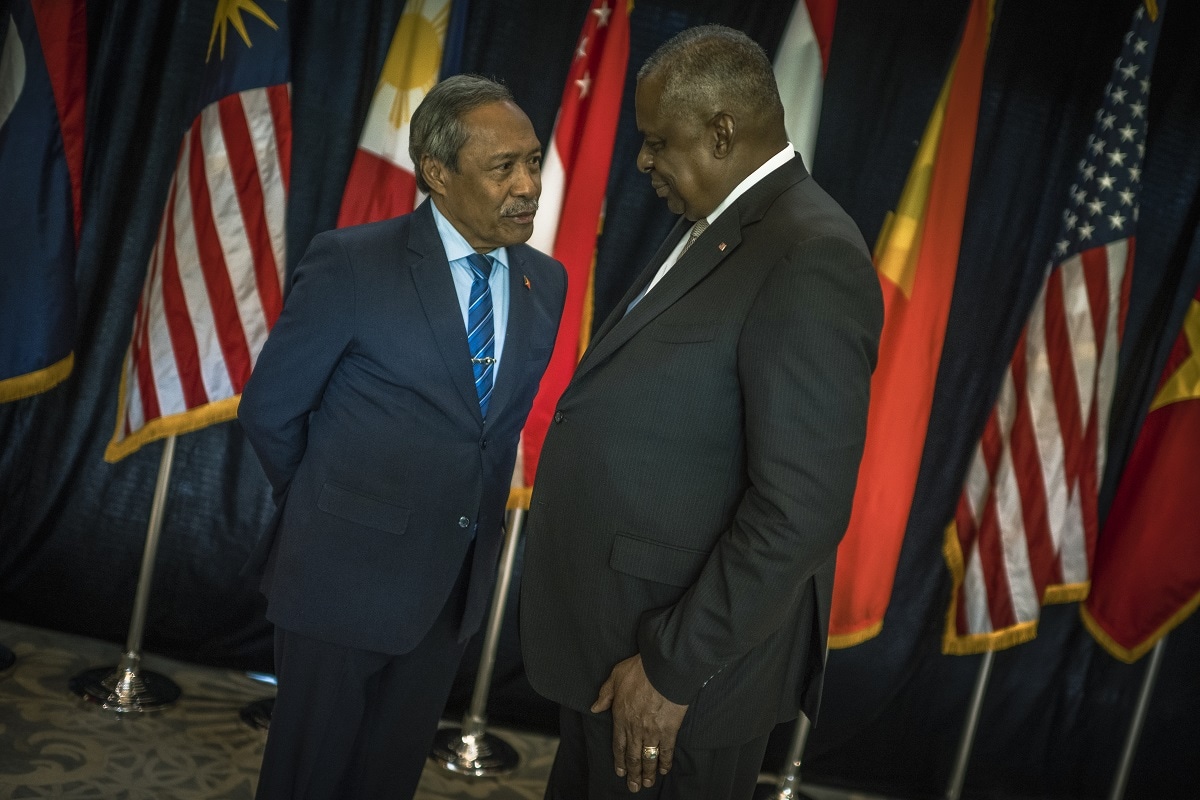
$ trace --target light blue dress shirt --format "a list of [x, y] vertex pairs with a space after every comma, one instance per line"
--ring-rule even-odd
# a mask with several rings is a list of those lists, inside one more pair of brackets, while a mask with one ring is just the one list
[[[464, 331], [468, 326], [470, 292], [473, 276], [467, 257], [476, 251], [443, 215], [431, 199], [431, 206], [436, 226], [448, 260], [463, 319]], [[509, 301], [508, 257], [506, 248], [502, 247], [485, 254], [494, 259], [489, 281], [492, 298], [495, 341], [494, 345], [493, 386], [499, 373], [505, 339]]]

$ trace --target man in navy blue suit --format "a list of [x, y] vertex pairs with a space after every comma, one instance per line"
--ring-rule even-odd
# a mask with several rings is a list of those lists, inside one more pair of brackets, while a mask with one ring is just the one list
[[531, 124], [505, 87], [477, 76], [457, 76], [435, 86], [412, 116], [410, 149], [419, 187], [431, 197], [408, 216], [317, 235], [297, 268], [282, 314], [268, 338], [241, 400], [239, 419], [273, 487], [278, 513], [252, 555], [251, 568], [262, 571], [268, 618], [274, 623], [278, 690], [258, 788], [258, 798], [411, 798], [465, 645], [482, 621], [493, 585], [507, 496], [521, 430], [552, 350], [566, 292], [563, 266], [527, 246], [540, 193], [541, 149]]

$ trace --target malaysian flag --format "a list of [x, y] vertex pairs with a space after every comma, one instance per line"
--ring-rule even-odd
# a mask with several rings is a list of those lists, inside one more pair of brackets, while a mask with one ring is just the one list
[[1041, 604], [1082, 599], [1087, 594], [1098, 529], [1097, 489], [1105, 464], [1108, 422], [1131, 272], [1146, 129], [1150, 76], [1164, 4], [1159, 2], [1158, 14], [1137, 8], [1079, 163], [1043, 284], [1007, 370], [997, 400], [971, 461], [954, 518], [946, 533], [946, 559], [956, 580], [943, 643], [944, 652], [962, 654], [1003, 648], [1035, 637]]
[[184, 136], [137, 312], [122, 377], [116, 429], [104, 458], [116, 462], [148, 442], [234, 418], [240, 394], [268, 332], [280, 312], [285, 261], [285, 214], [291, 147], [290, 76], [286, 3], [279, 0], [218, 2], [211, 31], [197, 115]]

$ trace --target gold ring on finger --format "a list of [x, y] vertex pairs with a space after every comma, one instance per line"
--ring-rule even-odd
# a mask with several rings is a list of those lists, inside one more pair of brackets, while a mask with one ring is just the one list
[[659, 748], [656, 746], [645, 746], [642, 750], [642, 755], [645, 760], [656, 760], [659, 755]]

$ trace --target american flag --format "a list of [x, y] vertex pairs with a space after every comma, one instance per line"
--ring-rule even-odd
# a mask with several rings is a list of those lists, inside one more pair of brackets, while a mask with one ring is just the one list
[[1098, 528], [1097, 493], [1105, 462], [1107, 430], [1134, 253], [1151, 72], [1164, 4], [1155, 15], [1139, 4], [1108, 83], [1069, 194], [1043, 284], [1007, 370], [997, 399], [971, 461], [953, 521], [947, 531], [947, 558], [956, 583], [942, 646], [947, 653], [972, 653], [1006, 647], [1034, 637], [1042, 603], [1077, 600], [1087, 596]]
[[219, 3], [213, 24], [199, 113], [184, 136], [136, 315], [122, 377], [116, 429], [104, 458], [117, 461], [148, 442], [234, 418], [240, 394], [269, 330], [281, 311], [285, 262], [285, 213], [291, 152], [290, 71], [286, 3]]

